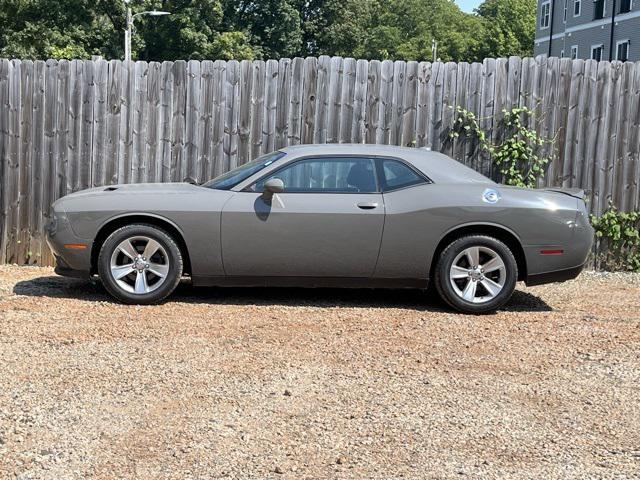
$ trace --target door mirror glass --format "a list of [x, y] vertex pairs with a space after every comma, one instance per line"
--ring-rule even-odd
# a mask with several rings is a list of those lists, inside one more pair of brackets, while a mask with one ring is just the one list
[[274, 194], [278, 193], [282, 193], [284, 190], [284, 182], [279, 178], [269, 178], [264, 184], [263, 195], [262, 195], [264, 199], [269, 200], [273, 197]]

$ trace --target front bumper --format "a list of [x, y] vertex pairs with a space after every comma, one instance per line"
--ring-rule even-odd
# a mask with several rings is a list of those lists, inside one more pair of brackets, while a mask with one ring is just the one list
[[[55, 272], [60, 275], [81, 278], [88, 278], [91, 274], [91, 253], [92, 243], [78, 237], [73, 233], [66, 215], [63, 211], [56, 209], [53, 215], [52, 220], [46, 227], [46, 241], [54, 256], [56, 263]], [[73, 248], [67, 248], [68, 245], [86, 245], [85, 249]]]

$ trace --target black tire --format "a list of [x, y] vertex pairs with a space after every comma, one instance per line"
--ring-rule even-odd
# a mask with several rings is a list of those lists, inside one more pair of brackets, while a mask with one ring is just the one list
[[[478, 314], [490, 313], [502, 307], [512, 296], [518, 276], [518, 269], [516, 260], [510, 249], [501, 241], [493, 237], [482, 235], [467, 235], [452, 241], [442, 252], [436, 265], [434, 279], [435, 286], [440, 296], [449, 306], [463, 313]], [[504, 282], [501, 290], [494, 297], [483, 301], [484, 296], [490, 297], [490, 292], [481, 285], [481, 281], [477, 280], [477, 288], [480, 293], [471, 295], [477, 295], [480, 303], [464, 300], [451, 283], [461, 284], [457, 289], [462, 290], [472, 279], [451, 280], [450, 272], [454, 262], [464, 251], [472, 247], [477, 247], [489, 249], [498, 255], [504, 264], [504, 271], [498, 271], [490, 275], [499, 275], [493, 279]]]
[[[109, 293], [118, 300], [127, 304], [152, 304], [159, 303], [173, 292], [181, 279], [183, 271], [183, 259], [180, 249], [170, 234], [154, 225], [144, 224], [132, 224], [120, 228], [113, 232], [105, 241], [101, 247], [97, 263], [99, 276], [104, 286]], [[151, 278], [150, 282], [163, 280], [150, 293], [136, 293], [125, 290], [126, 285], [122, 285], [129, 282], [134, 284], [131, 288], [135, 289], [136, 270], [132, 269], [131, 274], [120, 281], [116, 280], [111, 271], [111, 264], [114, 253], [121, 243], [128, 239], [145, 237], [156, 241], [162, 248], [159, 252], [161, 262], [165, 262], [167, 273], [164, 278], [145, 271], [145, 286], [148, 279]], [[139, 245], [135, 239], [133, 244], [140, 255], [144, 252], [143, 248], [144, 244]], [[149, 284], [153, 289], [155, 285]], [[124, 255], [116, 253], [115, 255]]]

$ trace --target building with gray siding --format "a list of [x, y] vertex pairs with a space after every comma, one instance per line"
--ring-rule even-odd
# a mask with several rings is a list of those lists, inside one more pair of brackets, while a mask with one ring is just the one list
[[537, 22], [534, 51], [535, 55], [603, 60], [640, 61], [640, 0], [538, 0]]

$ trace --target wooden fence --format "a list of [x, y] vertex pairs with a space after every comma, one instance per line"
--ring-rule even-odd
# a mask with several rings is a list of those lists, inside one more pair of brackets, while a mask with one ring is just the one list
[[182, 61], [158, 63], [109, 61], [0, 61], [0, 262], [52, 264], [51, 256], [42, 239], [50, 204], [64, 194], [89, 187], [126, 182], [161, 182], [208, 179], [264, 153], [291, 144], [349, 142], [426, 146], [446, 153], [488, 175], [496, 176], [489, 158], [478, 150], [474, 140], [448, 138], [458, 105], [475, 113], [495, 141], [502, 135], [497, 126], [505, 109], [526, 105], [538, 114], [537, 128], [543, 136], [556, 138], [545, 184], [587, 188], [590, 194], [590, 209], [599, 214], [610, 201], [624, 210], [639, 208], [640, 152], [640, 63], [601, 62], [551, 58], [486, 59], [482, 64], [374, 61], [324, 56], [263, 61]]

